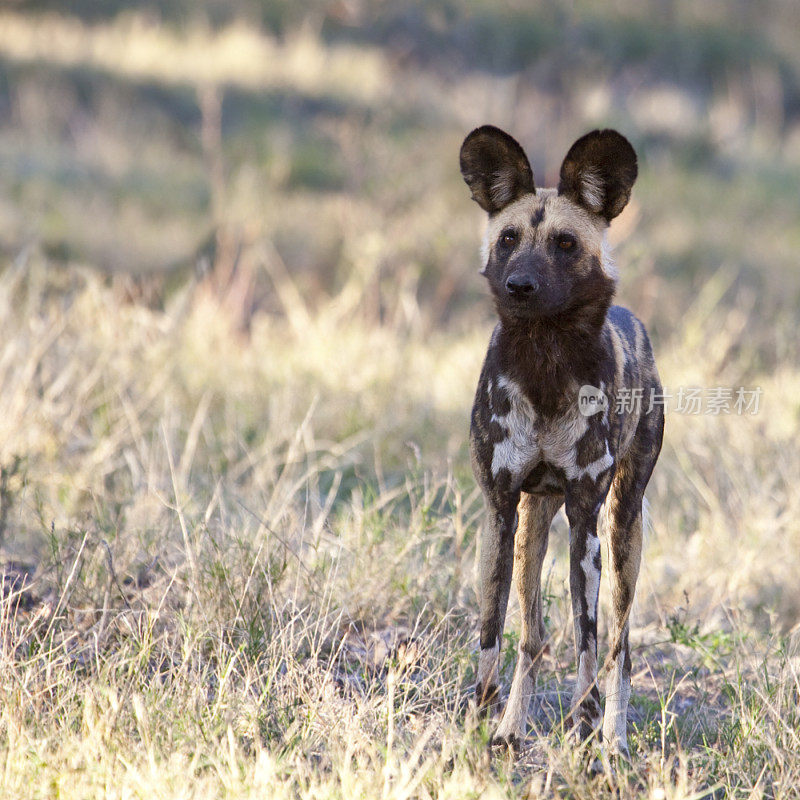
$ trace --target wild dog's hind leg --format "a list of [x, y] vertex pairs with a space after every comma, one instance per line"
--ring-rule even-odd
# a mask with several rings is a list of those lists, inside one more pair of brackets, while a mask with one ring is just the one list
[[519, 497], [518, 492], [514, 494], [498, 493], [488, 498], [489, 514], [481, 539], [480, 567], [481, 596], [480, 601], [480, 650], [476, 688], [476, 701], [480, 707], [495, 702], [498, 697], [500, 646], [510, 590], [513, 564], [513, 552], [516, 521], [516, 508]]
[[608, 539], [612, 604], [611, 649], [609, 655], [609, 671], [606, 683], [606, 702], [603, 726], [603, 739], [608, 752], [628, 757], [627, 736], [627, 713], [630, 696], [631, 662], [629, 640], [629, 621], [640, 565], [642, 546], [642, 508], [644, 491], [660, 447], [661, 436], [656, 427], [657, 437], [641, 436], [620, 464], [608, 498]]
[[[629, 620], [639, 568], [642, 544], [642, 521], [641, 498], [638, 502], [638, 509], [632, 508], [625, 509], [616, 504], [619, 500], [614, 492], [614, 510], [610, 511], [609, 549], [610, 553], [610, 577], [612, 596], [611, 650], [609, 654], [609, 671], [606, 681], [606, 701], [603, 725], [603, 738], [608, 751], [628, 757], [627, 738], [627, 712], [630, 695], [631, 662], [629, 640]], [[622, 501], [630, 507], [638, 501]]]
[[561, 498], [523, 493], [518, 508], [518, 524], [514, 548], [514, 579], [519, 599], [522, 621], [517, 663], [508, 701], [500, 724], [493, 738], [495, 742], [514, 745], [525, 736], [528, 712], [542, 653], [544, 631], [543, 626], [541, 583], [541, 570], [547, 548], [550, 524], [562, 502]]

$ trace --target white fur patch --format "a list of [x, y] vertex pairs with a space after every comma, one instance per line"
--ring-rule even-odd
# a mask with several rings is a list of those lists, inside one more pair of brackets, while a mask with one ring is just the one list
[[596, 606], [599, 589], [600, 579], [600, 571], [595, 566], [595, 560], [600, 550], [600, 539], [596, 536], [587, 537], [586, 546], [586, 552], [584, 557], [580, 563], [585, 579], [585, 597], [588, 618], [593, 621], [596, 617]]
[[543, 430], [540, 438], [543, 452], [547, 461], [564, 470], [566, 477], [571, 480], [579, 477], [582, 473], [577, 464], [577, 457], [576, 444], [585, 433], [588, 428], [588, 419], [580, 414], [576, 403], [564, 416], [553, 420], [547, 429]]
[[583, 169], [580, 175], [580, 194], [585, 204], [594, 212], [598, 213], [602, 210], [605, 199], [605, 193], [602, 179], [598, 172], [588, 167]]
[[482, 239], [480, 249], [481, 267], [480, 274], [484, 274], [486, 267], [488, 266], [489, 256], [491, 248], [491, 242], [489, 236], [489, 230], [487, 226]]
[[[601, 267], [605, 275], [606, 275], [614, 280], [618, 280], [618, 273], [612, 247], [608, 239], [607, 232], [604, 230], [601, 245]], [[488, 253], [487, 260], [488, 262]]]
[[541, 460], [564, 471], [566, 477], [571, 480], [588, 475], [593, 480], [615, 463], [606, 443], [606, 453], [600, 458], [583, 468], [578, 467], [576, 445], [588, 428], [588, 421], [579, 411], [577, 403], [562, 416], [555, 418], [539, 418], [530, 402], [517, 385], [505, 376], [499, 376], [496, 384], [507, 391], [511, 406], [509, 413], [503, 416], [493, 413], [491, 419], [502, 427], [508, 436], [494, 445], [491, 472], [495, 478], [501, 469], [508, 469], [514, 479], [520, 479]]
[[539, 451], [536, 439], [535, 425], [537, 416], [530, 402], [515, 383], [504, 376], [500, 376], [496, 383], [508, 393], [511, 406], [509, 413], [502, 416], [493, 414], [492, 419], [503, 427], [507, 434], [506, 439], [494, 445], [492, 464], [492, 473], [495, 478], [501, 469], [508, 469], [513, 477], [517, 477], [538, 459]]
[[652, 518], [650, 512], [650, 505], [646, 496], [643, 496], [642, 501], [642, 526], [643, 538], [653, 531], [653, 527]]
[[500, 209], [513, 199], [513, 194], [516, 184], [516, 177], [514, 172], [510, 170], [504, 170], [493, 173], [489, 188], [490, 200]]
[[[580, 653], [578, 659], [578, 671], [575, 689], [572, 700], [573, 714], [573, 718], [577, 724], [580, 718], [580, 703], [588, 696], [589, 692], [597, 677], [597, 661], [593, 654], [594, 644], [590, 637], [588, 648]], [[601, 722], [598, 717], [592, 724], [597, 725]]]
[[614, 463], [614, 459], [609, 450], [608, 441], [606, 441], [606, 451], [603, 456], [587, 465], [579, 474], [580, 477], [587, 475], [595, 482], [599, 475], [611, 467]]
[[589, 648], [579, 653], [576, 692], [576, 698], [582, 697], [596, 680], [597, 663], [592, 651], [594, 644], [589, 636]]
[[639, 324], [637, 319], [634, 323], [635, 334], [634, 339], [634, 355], [641, 364], [641, 355], [644, 344], [644, 339], [643, 328], [641, 324]]

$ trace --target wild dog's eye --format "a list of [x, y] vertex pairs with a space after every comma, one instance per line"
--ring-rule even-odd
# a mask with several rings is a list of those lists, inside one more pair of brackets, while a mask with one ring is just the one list
[[509, 228], [503, 231], [500, 235], [500, 247], [513, 247], [517, 242], [517, 232], [513, 228]]
[[517, 232], [511, 228], [500, 233], [500, 246], [505, 250], [510, 250], [517, 242]]
[[561, 250], [566, 251], [572, 250], [574, 247], [576, 242], [574, 237], [568, 234], [563, 234], [558, 236], [556, 240], [557, 245]]
[[499, 241], [502, 247], [508, 248], [513, 247], [517, 240], [517, 233], [513, 230], [509, 229], [502, 232]]

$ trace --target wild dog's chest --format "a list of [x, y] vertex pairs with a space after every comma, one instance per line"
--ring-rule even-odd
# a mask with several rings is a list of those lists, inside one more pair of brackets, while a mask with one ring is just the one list
[[512, 486], [534, 492], [563, 491], [565, 479], [572, 480], [588, 474], [594, 479], [614, 463], [609, 449], [607, 433], [602, 424], [590, 424], [590, 419], [581, 414], [577, 402], [568, 406], [563, 414], [552, 416], [539, 415], [522, 391], [513, 381], [501, 375], [488, 381], [486, 396], [489, 440], [485, 449], [486, 456], [491, 456], [491, 476], [496, 480], [503, 471], [510, 476]]

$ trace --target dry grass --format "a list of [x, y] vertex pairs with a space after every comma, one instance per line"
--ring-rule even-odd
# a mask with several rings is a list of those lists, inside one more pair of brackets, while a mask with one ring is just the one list
[[[624, 796], [691, 797], [720, 785], [728, 794], [786, 796], [798, 782], [796, 634], [780, 633], [798, 617], [792, 553], [798, 546], [797, 502], [787, 480], [799, 468], [793, 422], [778, 394], [799, 372], [758, 376], [765, 405], [759, 417], [670, 416], [666, 446], [651, 492], [653, 520], [635, 619], [634, 766], [606, 779], [589, 779], [578, 756], [562, 744], [561, 713], [572, 679], [563, 520], [559, 524], [547, 584], [551, 656], [543, 672], [530, 746], [517, 763], [486, 756], [487, 727], [473, 718], [467, 702], [474, 664], [475, 599], [474, 546], [481, 503], [468, 472], [464, 443], [467, 409], [486, 331], [425, 337], [341, 317], [335, 301], [297, 330], [288, 319], [259, 317], [248, 342], [227, 330], [224, 315], [191, 284], [162, 313], [116, 302], [113, 291], [94, 273], [63, 273], [56, 291], [34, 256], [3, 273], [0, 290], [3, 326], [15, 332], [0, 350], [5, 539], [5, 598], [2, 605], [3, 783], [13, 796], [147, 796], [404, 797], [551, 794], [592, 798], [618, 784]], [[665, 383], [721, 381], [712, 346], [699, 361], [691, 323], [662, 359]], [[716, 319], [718, 357], [735, 343], [735, 312], [705, 306], [715, 298], [710, 288], [687, 319]], [[735, 381], [740, 365], [734, 357], [721, 374]]]
[[[402, 37], [383, 48], [342, 36], [332, 44], [311, 24], [279, 38], [241, 23], [171, 27], [152, 17], [127, 13], [104, 22], [4, 11], [0, 16], [0, 106], [11, 110], [0, 126], [0, 248], [0, 564], [0, 784], [8, 797], [452, 798], [475, 797], [790, 797], [800, 784], [797, 554], [800, 550], [800, 499], [792, 487], [800, 471], [796, 178], [800, 173], [800, 128], [791, 113], [777, 120], [775, 79], [791, 99], [793, 60], [726, 66], [706, 97], [693, 85], [652, 83], [621, 68], [597, 77], [595, 64], [569, 72], [568, 93], [540, 64], [515, 73], [431, 68]], [[642, 167], [631, 210], [613, 225], [622, 276], [621, 300], [648, 320], [666, 387], [761, 387], [758, 415], [669, 414], [664, 450], [649, 491], [652, 519], [633, 622], [634, 672], [630, 735], [634, 764], [592, 779], [584, 756], [564, 742], [563, 712], [574, 681], [564, 518], [557, 518], [544, 580], [550, 651], [540, 677], [528, 743], [517, 761], [486, 751], [491, 724], [475, 718], [469, 703], [476, 662], [475, 543], [484, 508], [470, 471], [466, 442], [469, 406], [491, 324], [490, 308], [475, 272], [479, 215], [469, 208], [454, 157], [465, 130], [487, 120], [512, 128], [532, 149], [536, 177], [551, 183], [567, 145], [588, 126], [615, 124], [637, 141]], [[216, 296], [194, 263], [218, 264], [231, 241], [254, 294], [245, 334], [236, 308]], [[125, 301], [119, 282], [92, 268], [150, 270], [176, 264], [149, 307]], [[490, 14], [477, 3], [486, 31], [524, 44], [529, 18]], [[592, 16], [586, 32], [623, 31], [614, 41], [638, 53], [639, 10], [628, 30], [617, 17]], [[756, 39], [787, 55], [787, 26], [769, 22]], [[508, 684], [519, 616], [512, 602], [502, 671]], [[724, 64], [727, 29], [713, 29], [706, 55]], [[437, 11], [427, 34], [453, 49]], [[704, 24], [717, 25], [726, 7], [704, 3]], [[696, 12], [677, 4], [671, 36]], [[561, 77], [563, 64], [548, 50], [541, 62]], [[343, 6], [371, 20], [370, 2]], [[560, 7], [546, 3], [545, 34]], [[467, 14], [452, 24], [471, 37]]]

